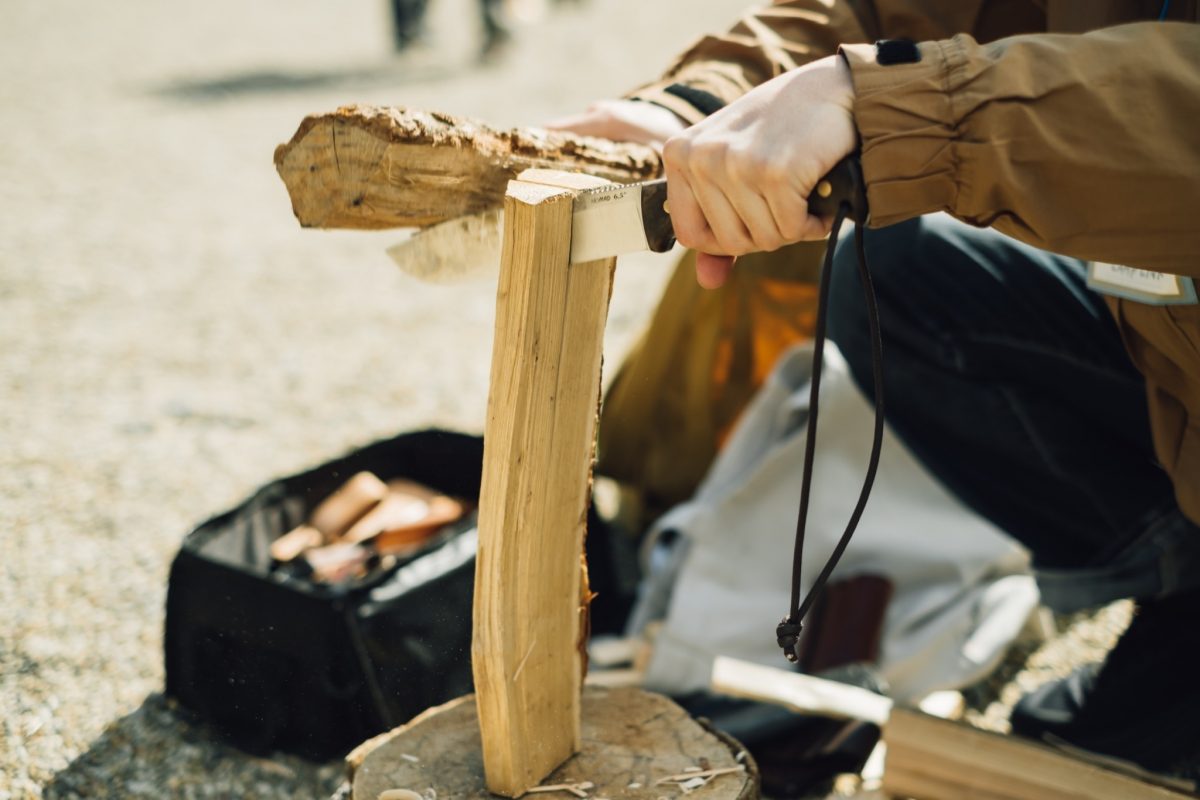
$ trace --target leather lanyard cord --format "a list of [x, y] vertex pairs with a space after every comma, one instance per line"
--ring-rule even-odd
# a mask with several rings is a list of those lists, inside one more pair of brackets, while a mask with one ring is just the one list
[[859, 498], [844, 532], [802, 603], [799, 598], [805, 533], [809, 505], [817, 426], [820, 382], [823, 368], [823, 354], [826, 336], [828, 299], [834, 252], [842, 224], [854, 211], [847, 200], [838, 205], [821, 272], [810, 390], [810, 396], [800, 501], [794, 549], [789, 612], [776, 629], [777, 641], [789, 661], [798, 662], [797, 646], [804, 619], [845, 551], [863, 513], [877, 472], [883, 435], [884, 413], [882, 362], [882, 342], [876, 295], [866, 258], [863, 229], [864, 221], [862, 214], [856, 216], [855, 242], [858, 272], [863, 290], [867, 312], [874, 384], [875, 419], [872, 446], [866, 474]]

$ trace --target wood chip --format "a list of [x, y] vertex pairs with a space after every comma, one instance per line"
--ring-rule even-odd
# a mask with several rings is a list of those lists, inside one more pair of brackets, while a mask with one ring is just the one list
[[588, 798], [586, 790], [594, 788], [594, 784], [591, 782], [585, 782], [566, 784], [558, 784], [534, 787], [527, 790], [527, 793], [543, 793], [564, 791], [572, 794], [580, 798]]

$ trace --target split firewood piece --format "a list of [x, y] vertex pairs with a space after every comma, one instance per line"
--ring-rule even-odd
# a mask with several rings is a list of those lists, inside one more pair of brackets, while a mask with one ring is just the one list
[[893, 708], [893, 700], [862, 688], [813, 676], [779, 669], [719, 655], [714, 661], [710, 685], [713, 692], [783, 706], [799, 713], [814, 713], [841, 719], [856, 719], [884, 726]]
[[540, 167], [585, 172], [621, 183], [654, 178], [662, 171], [659, 156], [649, 147], [532, 128], [503, 130], [449, 115], [404, 109], [355, 105], [305, 118], [290, 141], [276, 148], [275, 165], [287, 188], [297, 217], [303, 227], [368, 229], [423, 227], [501, 205], [507, 182], [524, 169]]
[[372, 473], [364, 471], [354, 475], [341, 487], [317, 506], [310, 514], [309, 524], [324, 535], [326, 541], [331, 542], [340, 538], [365, 514], [377, 505], [387, 495], [388, 489], [385, 483]]
[[495, 794], [518, 798], [579, 749], [583, 619], [580, 609], [586, 596], [580, 565], [600, 391], [601, 351], [615, 258], [568, 266], [573, 198], [583, 176], [563, 174], [558, 187], [513, 180], [507, 191], [503, 248], [489, 394], [479, 512], [479, 554], [476, 565], [472, 659], [488, 788]]
[[1177, 788], [1167, 779], [1139, 771], [1127, 764], [1103, 763], [1095, 756], [1081, 751], [1071, 754], [1041, 744], [938, 719], [906, 709], [895, 709], [883, 731], [887, 749], [883, 783], [883, 793], [896, 797], [913, 797], [922, 800], [955, 800], [972, 796], [994, 800], [1181, 800], [1195, 795], [1183, 793], [1185, 781]]
[[441, 528], [462, 518], [466, 510], [462, 502], [415, 482], [403, 479], [395, 479], [388, 482], [386, 496], [355, 523], [341, 538], [342, 542], [359, 543], [371, 541], [379, 553], [403, 554], [419, 547]]
[[372, 551], [361, 545], [342, 543], [335, 543], [306, 550], [304, 556], [312, 570], [311, 578], [314, 582], [336, 584], [365, 576], [375, 555]]
[[324, 537], [319, 530], [309, 525], [300, 525], [271, 542], [269, 550], [272, 557], [275, 561], [282, 562], [292, 561], [308, 550], [323, 545]]

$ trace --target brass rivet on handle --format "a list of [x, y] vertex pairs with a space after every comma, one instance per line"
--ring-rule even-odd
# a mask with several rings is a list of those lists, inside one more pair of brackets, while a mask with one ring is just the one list
[[833, 193], [833, 188], [829, 180], [821, 180], [816, 187], [816, 193], [823, 198], [827, 198]]
[[664, 200], [662, 206], [663, 211], [667, 214], [670, 215], [669, 201]]

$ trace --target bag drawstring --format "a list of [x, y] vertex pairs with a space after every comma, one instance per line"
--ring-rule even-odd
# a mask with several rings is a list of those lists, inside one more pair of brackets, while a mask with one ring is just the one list
[[[854, 179], [852, 196], [841, 199], [832, 227], [819, 281], [819, 296], [810, 387], [809, 411], [794, 550], [789, 612], [776, 628], [777, 641], [789, 662], [799, 661], [797, 649], [804, 619], [845, 551], [864, 511], [878, 468], [883, 435], [884, 409], [882, 363], [882, 341], [876, 296], [866, 257], [863, 230], [867, 216], [864, 182], [857, 159], [849, 159]], [[804, 542], [809, 505], [817, 426], [820, 382], [823, 368], [823, 354], [826, 337], [828, 300], [834, 253], [841, 227], [847, 216], [855, 221], [855, 242], [858, 271], [866, 303], [872, 362], [875, 414], [872, 446], [864, 483], [858, 500], [842, 536], [802, 602], [800, 592]]]

